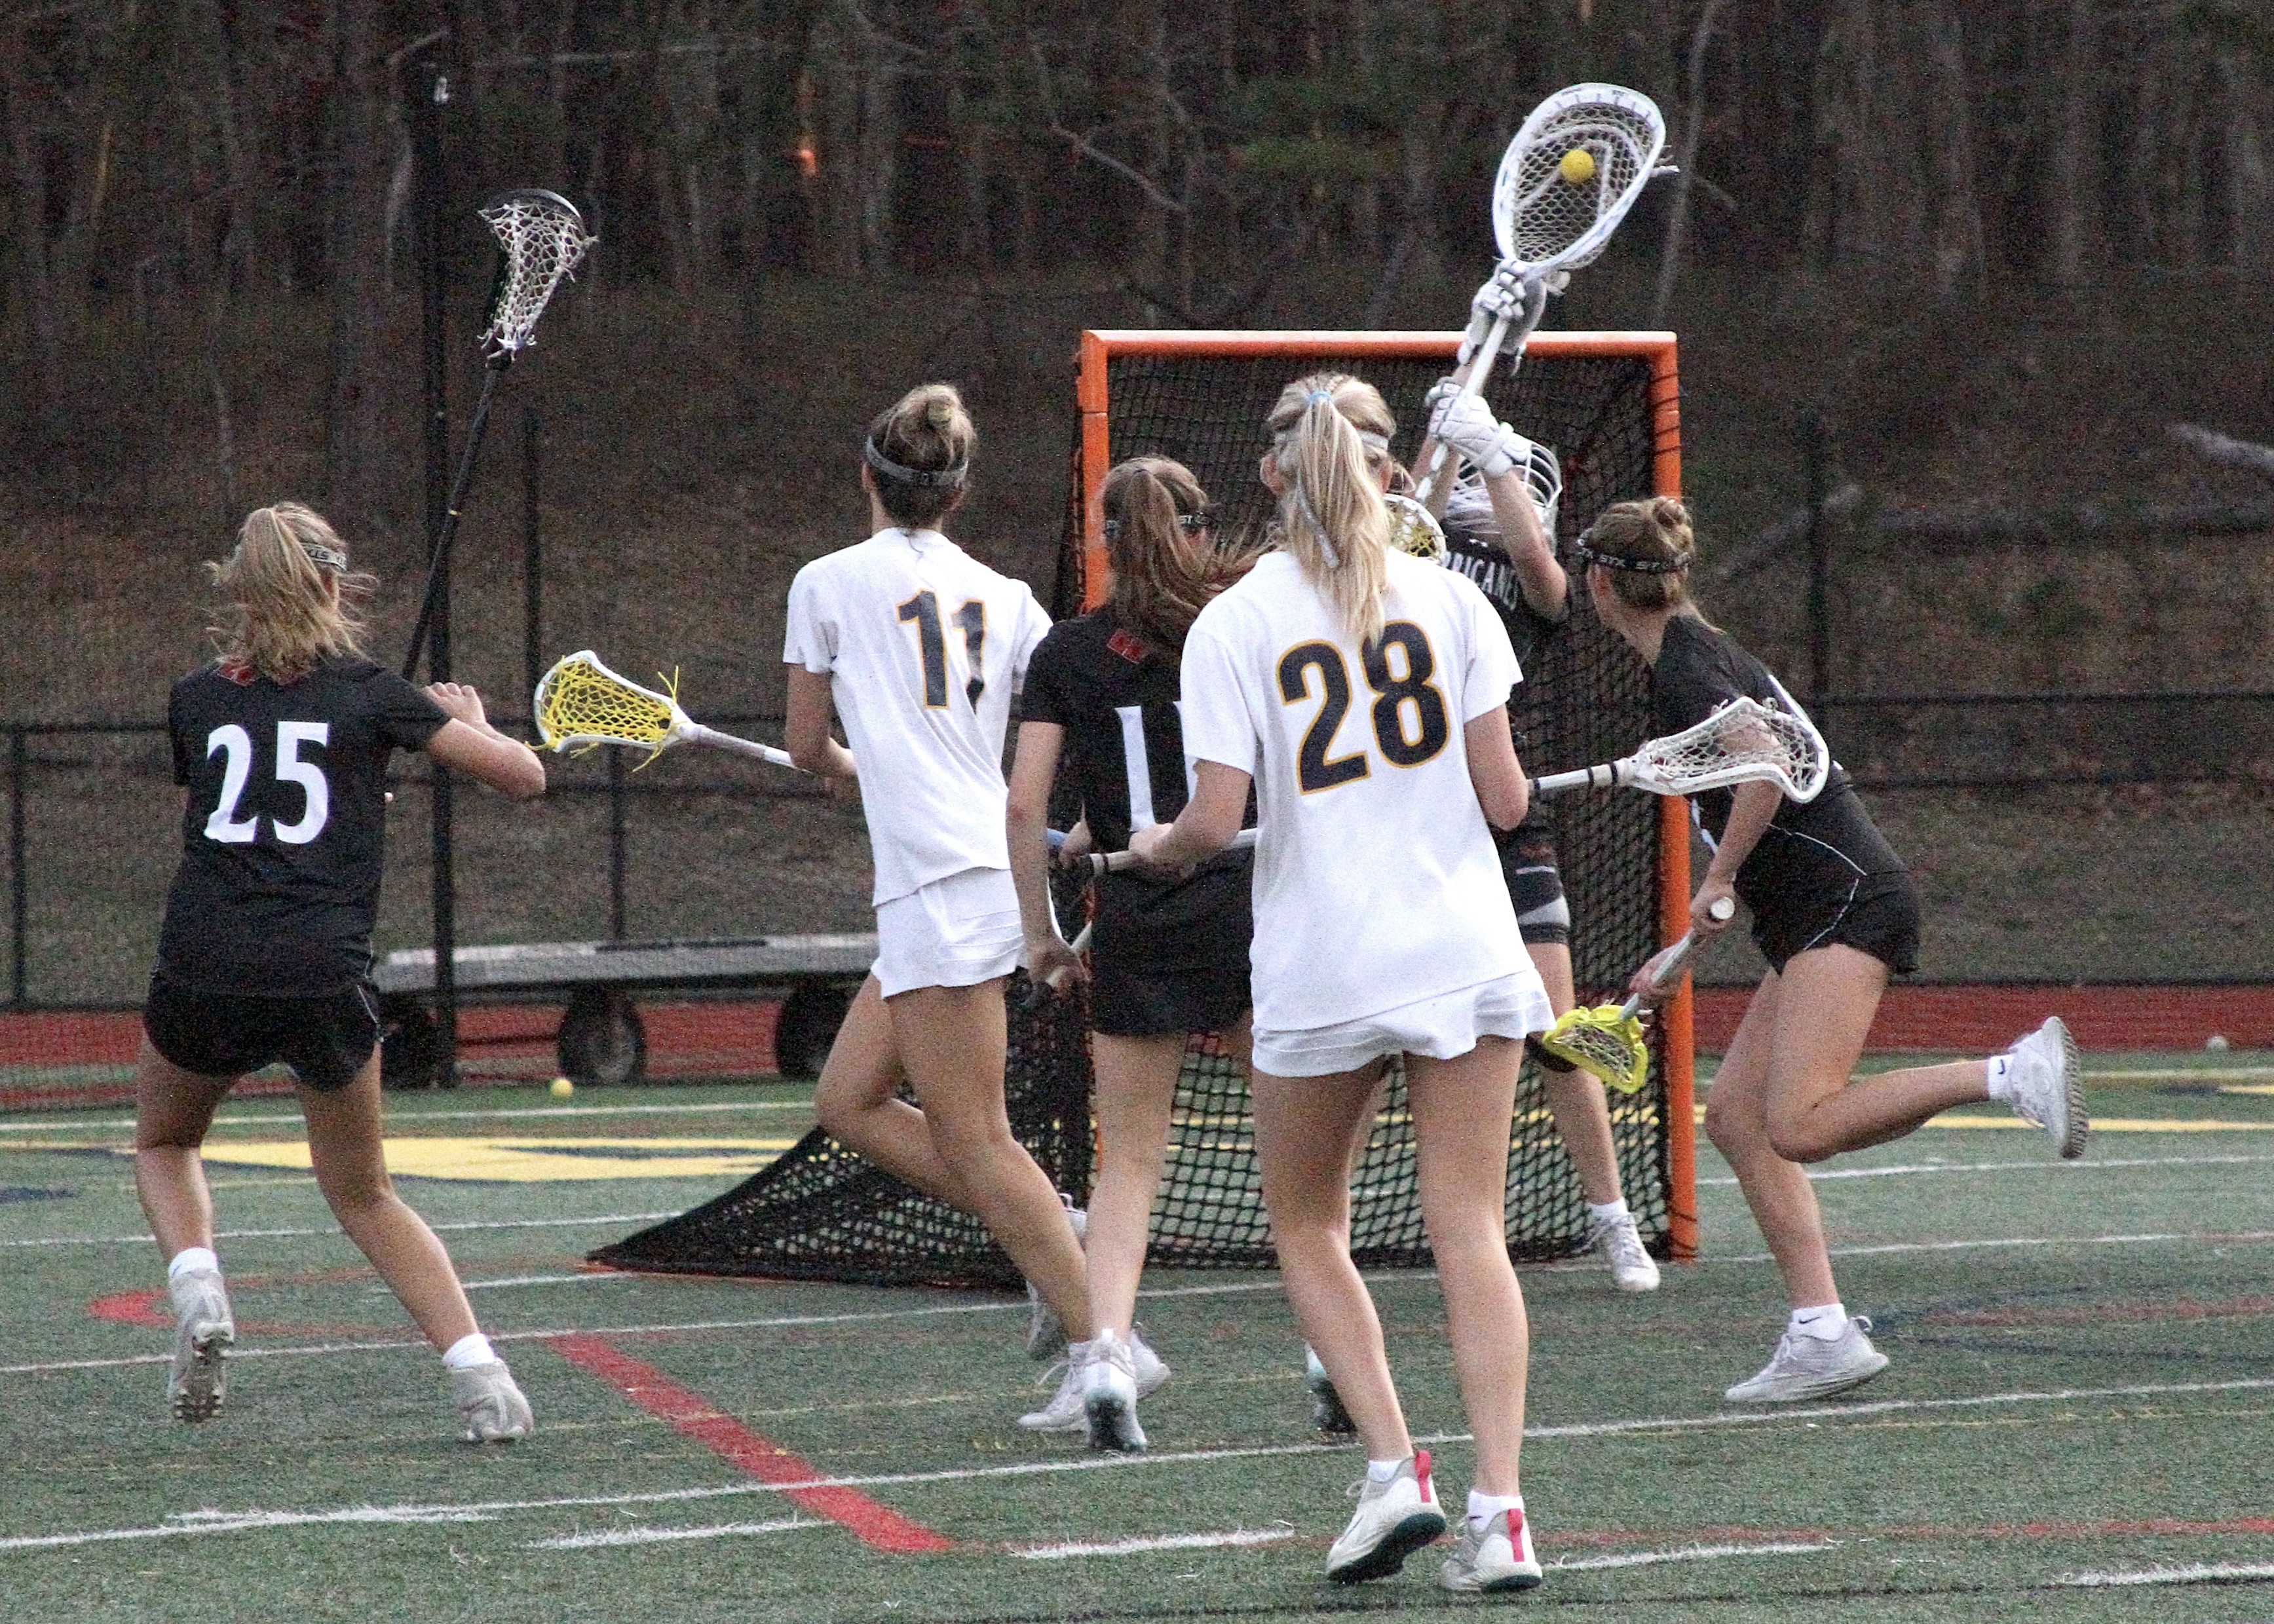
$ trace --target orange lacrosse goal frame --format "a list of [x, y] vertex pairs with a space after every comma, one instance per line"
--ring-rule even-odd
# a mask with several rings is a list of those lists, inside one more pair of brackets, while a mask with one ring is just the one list
[[[1094, 607], [1109, 576], [1103, 530], [1102, 487], [1116, 453], [1109, 434], [1109, 371], [1113, 362], [1134, 357], [1288, 360], [1296, 371], [1306, 361], [1434, 363], [1449, 367], [1459, 342], [1458, 334], [1440, 332], [1220, 331], [1110, 329], [1084, 331], [1080, 341], [1077, 389], [1079, 434], [1075, 452], [1081, 605]], [[1679, 387], [1675, 336], [1667, 332], [1535, 332], [1525, 349], [1525, 360], [1626, 358], [1646, 363], [1651, 485], [1654, 494], [1681, 495]], [[1692, 996], [1687, 978], [1660, 1011], [1668, 1250], [1676, 1259], [1694, 1259], [1698, 1252]], [[1675, 941], [1687, 927], [1690, 899], [1690, 824], [1687, 807], [1680, 798], [1661, 798], [1657, 817], [1657, 926], [1660, 945]]]

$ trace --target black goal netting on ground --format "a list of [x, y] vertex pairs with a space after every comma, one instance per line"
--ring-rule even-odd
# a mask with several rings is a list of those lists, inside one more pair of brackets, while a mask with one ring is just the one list
[[[594, 1261], [626, 1269], [902, 1284], [1016, 1285], [1019, 1274], [977, 1222], [910, 1190], [816, 1130], [770, 1167], [712, 1202], [591, 1253]], [[1445, 369], [1440, 361], [1182, 356], [1118, 357], [1109, 364], [1108, 426], [1114, 460], [1149, 452], [1183, 461], [1224, 510], [1232, 534], [1262, 524], [1270, 505], [1254, 472], [1265, 442], [1260, 425], [1281, 387], [1297, 375], [1332, 364], [1375, 383], [1404, 428], [1397, 448], [1411, 456], [1424, 391]], [[1211, 1039], [1194, 1037], [1178, 1086], [1166, 1177], [1155, 1212], [1150, 1257], [1156, 1264], [1260, 1268], [1275, 1263], [1255, 1173], [1245, 1086]], [[1651, 363], [1641, 357], [1532, 356], [1513, 380], [1501, 371], [1487, 395], [1501, 415], [1561, 455], [1566, 483], [1557, 538], [1564, 546], [1605, 504], [1653, 492]], [[1630, 793], [1562, 797], [1550, 803], [1573, 920], [1573, 972], [1583, 1002], [1606, 999], [1657, 945], [1659, 826], [1656, 800]], [[1649, 691], [1645, 668], [1577, 603], [1570, 626], [1547, 644], [1518, 697], [1524, 764], [1534, 775], [1615, 759], [1648, 735]], [[1061, 1190], [1085, 1199], [1091, 1167], [1086, 1007], [1071, 996], [1028, 1011], [1013, 979], [1006, 1088], [1013, 1127]], [[1525, 1260], [1569, 1256], [1585, 1248], [1585, 1197], [1556, 1132], [1537, 1067], [1527, 1063], [1513, 1132], [1506, 1192], [1510, 1253]], [[1352, 1252], [1363, 1267], [1412, 1266], [1427, 1262], [1402, 1078], [1394, 1067], [1372, 1137], [1353, 1176]], [[1625, 1193], [1654, 1252], [1668, 1249], [1669, 1155], [1661, 1066], [1636, 1096], [1610, 1095], [1612, 1124]], [[1077, 613], [1084, 597], [1079, 446], [1053, 611]], [[1079, 899], [1063, 898], [1060, 918], [1078, 918]]]

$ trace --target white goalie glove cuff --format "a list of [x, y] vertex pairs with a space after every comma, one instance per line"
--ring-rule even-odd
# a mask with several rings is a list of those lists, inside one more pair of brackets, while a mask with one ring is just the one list
[[1460, 454], [1487, 478], [1496, 478], [1528, 463], [1533, 448], [1532, 443], [1504, 423], [1497, 421], [1482, 398], [1473, 394], [1441, 394], [1449, 380], [1431, 390], [1429, 425], [1432, 436]]

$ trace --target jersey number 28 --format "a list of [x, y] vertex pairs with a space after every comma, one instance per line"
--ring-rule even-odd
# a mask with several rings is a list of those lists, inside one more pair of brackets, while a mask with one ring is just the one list
[[[1411, 621], [1389, 622], [1380, 638], [1360, 646], [1361, 666], [1367, 683], [1377, 696], [1370, 710], [1374, 733], [1382, 754], [1395, 766], [1411, 768], [1430, 760], [1442, 751], [1450, 737], [1449, 717], [1442, 696], [1428, 680], [1434, 673], [1434, 657], [1423, 629]], [[1298, 781], [1306, 794], [1367, 778], [1371, 771], [1364, 750], [1331, 759], [1329, 752], [1352, 701], [1352, 689], [1343, 652], [1332, 643], [1315, 640], [1298, 644], [1280, 658], [1276, 675], [1284, 703], [1293, 704], [1310, 697], [1310, 670], [1317, 670], [1321, 691], [1320, 709], [1303, 737], [1298, 754]], [[1404, 674], [1392, 672], [1389, 657], [1392, 648], [1403, 653]]]
[[[277, 723], [275, 758], [275, 778], [281, 782], [298, 784], [305, 794], [305, 809], [300, 819], [288, 824], [271, 819], [272, 833], [282, 843], [298, 845], [313, 841], [327, 823], [329, 808], [328, 784], [319, 763], [300, 758], [303, 745], [327, 746], [328, 738], [328, 723], [287, 720]], [[253, 771], [254, 746], [248, 731], [235, 723], [215, 727], [207, 737], [207, 756], [226, 752], [222, 788], [203, 831], [207, 838], [221, 843], [252, 843], [259, 837], [259, 816], [238, 818], [237, 808]]]

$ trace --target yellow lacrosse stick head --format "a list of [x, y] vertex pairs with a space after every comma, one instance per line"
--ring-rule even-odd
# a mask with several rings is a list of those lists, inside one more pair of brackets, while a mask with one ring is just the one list
[[672, 741], [682, 719], [673, 694], [658, 693], [625, 680], [607, 668], [591, 650], [565, 657], [546, 673], [533, 695], [533, 717], [545, 747], [560, 753], [577, 745], [588, 748], [611, 744], [644, 748], [651, 757]]
[[1608, 1086], [1626, 1094], [1638, 1092], [1649, 1079], [1649, 1052], [1639, 1018], [1625, 1014], [1620, 1005], [1605, 1005], [1568, 1011], [1539, 1041], [1541, 1047], [1600, 1079]]

